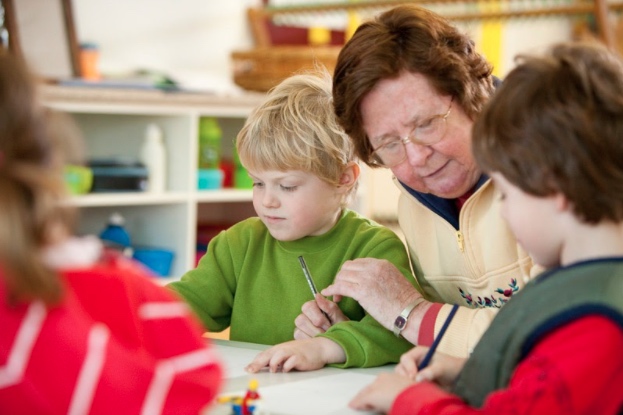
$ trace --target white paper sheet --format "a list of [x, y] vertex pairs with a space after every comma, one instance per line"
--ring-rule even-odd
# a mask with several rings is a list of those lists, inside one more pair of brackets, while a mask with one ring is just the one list
[[[358, 415], [371, 414], [372, 412], [355, 411], [347, 407], [349, 401], [363, 388], [372, 383], [380, 371], [388, 371], [392, 368], [363, 369], [369, 373], [364, 373], [360, 370], [328, 368], [316, 371], [302, 372], [294, 371], [286, 373], [271, 373], [265, 370], [255, 374], [248, 374], [244, 369], [262, 349], [255, 348], [236, 347], [235, 343], [215, 342], [216, 349], [225, 368], [226, 388], [220, 395], [233, 396], [244, 396], [250, 379], [258, 380], [258, 391], [261, 397], [257, 413], [259, 415]], [[230, 404], [222, 404], [212, 408], [210, 415], [232, 415]]]
[[261, 399], [261, 413], [271, 414], [304, 415], [315, 415], [324, 414], [329, 415], [356, 414], [361, 415], [366, 413], [348, 408], [347, 404], [361, 389], [374, 381], [375, 376], [353, 372], [345, 371], [341, 373], [277, 385], [264, 387], [260, 384], [258, 389]]
[[255, 357], [261, 350], [240, 348], [238, 347], [231, 347], [217, 346], [216, 349], [225, 367], [225, 377], [226, 379], [248, 375], [244, 369]]

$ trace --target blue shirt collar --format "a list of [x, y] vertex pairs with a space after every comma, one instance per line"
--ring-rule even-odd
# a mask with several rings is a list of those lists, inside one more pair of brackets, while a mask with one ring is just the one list
[[[399, 181], [399, 182], [408, 192], [429, 209], [444, 219], [456, 229], [459, 230], [459, 212], [456, 206], [455, 199], [446, 199], [428, 193], [424, 193], [416, 191], [407, 186], [403, 183]], [[480, 188], [489, 178], [486, 174], [482, 174], [472, 190], [474, 192]]]

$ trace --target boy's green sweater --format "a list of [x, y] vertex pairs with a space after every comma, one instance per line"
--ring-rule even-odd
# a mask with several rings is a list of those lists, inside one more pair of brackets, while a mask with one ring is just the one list
[[[294, 320], [301, 312], [302, 304], [314, 298], [303, 273], [298, 257], [303, 255], [319, 292], [331, 283], [345, 261], [365, 257], [386, 259], [396, 265], [408, 280], [415, 285], [410, 269], [409, 259], [404, 244], [392, 231], [358, 215], [354, 211], [345, 210], [337, 224], [328, 232], [320, 236], [310, 236], [294, 241], [282, 242], [272, 237], [263, 223], [256, 217], [245, 220], [222, 232], [210, 241], [207, 252], [200, 261], [197, 268], [188, 272], [178, 281], [168, 285], [188, 302], [206, 327], [211, 331], [218, 332], [230, 327], [230, 340], [273, 345], [292, 340], [295, 327]], [[338, 304], [350, 321], [335, 324], [322, 336], [337, 342], [345, 351], [348, 360], [337, 367], [370, 367], [397, 362], [401, 354], [413, 346], [403, 338], [397, 338], [364, 311], [355, 300], [346, 297]]]

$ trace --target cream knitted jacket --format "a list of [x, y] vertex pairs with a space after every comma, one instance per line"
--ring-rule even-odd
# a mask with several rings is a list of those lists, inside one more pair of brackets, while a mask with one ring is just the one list
[[458, 229], [423, 204], [412, 195], [394, 178], [395, 183], [401, 191], [398, 210], [399, 222], [407, 243], [415, 276], [429, 301], [446, 304], [439, 310], [434, 326], [435, 338], [454, 304], [460, 304], [459, 309], [439, 346], [438, 350], [452, 355], [465, 357], [469, 355], [501, 306], [534, 275], [540, 270], [533, 266], [531, 258], [518, 244], [500, 214], [500, 206], [492, 181], [488, 180], [466, 201], [460, 212]]

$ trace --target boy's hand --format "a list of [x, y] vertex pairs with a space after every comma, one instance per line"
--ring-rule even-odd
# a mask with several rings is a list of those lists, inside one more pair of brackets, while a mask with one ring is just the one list
[[398, 395], [406, 388], [413, 384], [413, 381], [403, 376], [396, 373], [382, 373], [376, 378], [374, 382], [363, 389], [350, 401], [349, 406], [354, 409], [380, 412], [385, 413], [389, 412], [393, 403]]
[[307, 371], [319, 369], [330, 363], [341, 363], [345, 361], [346, 356], [342, 348], [336, 343], [331, 340], [324, 338], [313, 338], [315, 339], [297, 340], [291, 341], [274, 346], [258, 354], [254, 359], [245, 369], [248, 373], [256, 373], [266, 367], [271, 372], [288, 372], [292, 370]]
[[403, 354], [400, 359], [400, 363], [395, 368], [396, 373], [406, 377], [412, 381], [419, 382], [425, 380], [434, 382], [444, 389], [449, 390], [458, 376], [464, 365], [466, 360], [465, 358], [459, 358], [436, 352], [428, 366], [419, 372], [417, 367], [424, 358], [429, 348], [418, 346]]
[[[332, 325], [342, 321], [348, 321], [349, 319], [343, 313], [337, 304], [327, 299], [320, 294], [316, 294], [315, 299], [304, 303], [302, 307], [302, 312], [295, 320], [295, 325], [294, 338], [297, 340], [309, 339], [314, 337], [319, 334], [326, 332]], [[329, 316], [330, 322], [323, 313], [323, 312]]]
[[417, 346], [401, 356], [400, 363], [396, 366], [395, 373], [381, 373], [374, 382], [363, 389], [348, 403], [351, 408], [359, 410], [371, 410], [385, 413], [389, 412], [394, 401], [401, 392], [416, 382], [425, 381], [433, 381], [443, 388], [449, 390], [467, 359], [457, 358], [441, 353], [435, 353], [429, 365], [421, 371], [418, 371], [417, 366], [421, 362], [428, 351], [427, 347]]

